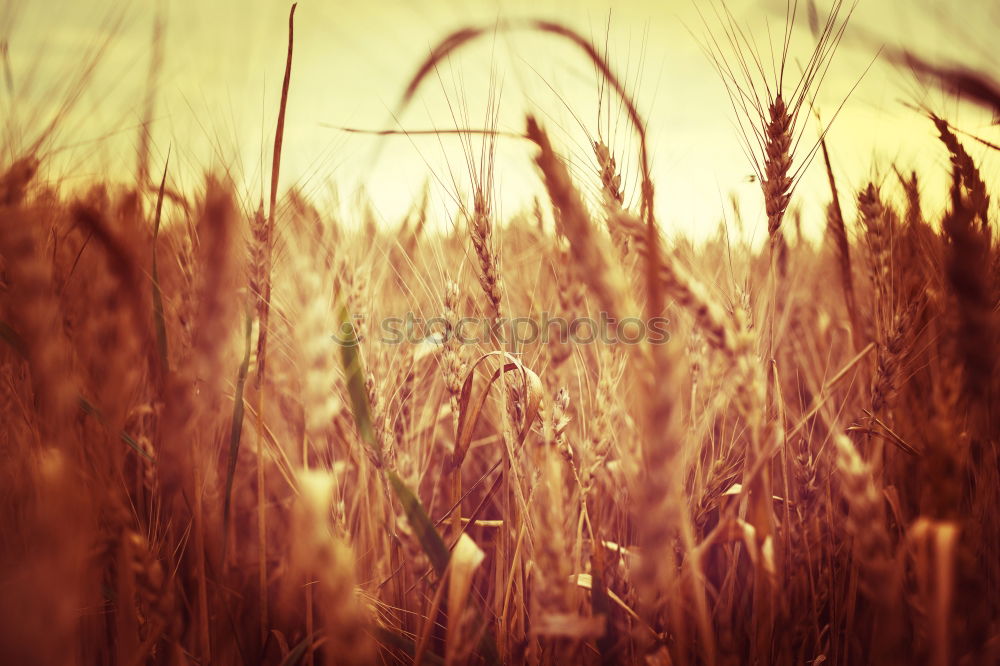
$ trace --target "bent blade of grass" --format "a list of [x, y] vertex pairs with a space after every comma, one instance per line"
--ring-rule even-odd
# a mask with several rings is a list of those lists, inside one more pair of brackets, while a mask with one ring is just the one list
[[[458, 431], [452, 465], [460, 466], [468, 450], [478, 419], [492, 388], [500, 377], [507, 372], [518, 371], [521, 376], [523, 393], [526, 397], [526, 406], [524, 420], [519, 429], [517, 443], [522, 444], [540, 408], [542, 396], [542, 386], [539, 377], [508, 352], [494, 351], [483, 355], [473, 363], [463, 384], [460, 396], [460, 409]], [[503, 366], [494, 371], [485, 389], [474, 400], [472, 393], [476, 370], [485, 360], [499, 355], [503, 361]]]
[[650, 162], [645, 124], [637, 109], [636, 104], [624, 85], [615, 74], [607, 60], [592, 43], [575, 31], [561, 24], [549, 21], [528, 19], [520, 21], [498, 21], [488, 26], [462, 28], [448, 35], [435, 46], [410, 80], [394, 116], [399, 117], [411, 101], [422, 82], [434, 71], [438, 64], [460, 48], [479, 37], [519, 29], [526, 29], [561, 38], [576, 46], [593, 64], [601, 76], [617, 94], [628, 118], [634, 129], [639, 146], [639, 163], [642, 179], [641, 189], [642, 193], [641, 215], [646, 225], [646, 238], [649, 250], [647, 261], [648, 310], [651, 316], [658, 316], [662, 308], [662, 294], [657, 277], [661, 261], [654, 210], [654, 189], [650, 173]]

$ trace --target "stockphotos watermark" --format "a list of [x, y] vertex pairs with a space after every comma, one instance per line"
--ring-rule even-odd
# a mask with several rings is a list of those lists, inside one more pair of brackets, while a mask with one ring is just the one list
[[353, 314], [332, 337], [337, 344], [344, 346], [355, 345], [363, 336], [358, 331], [368, 331], [375, 341], [386, 345], [417, 344], [429, 341], [444, 344], [454, 341], [460, 344], [474, 344], [494, 342], [505, 345], [512, 344], [519, 347], [536, 343], [634, 345], [645, 341], [652, 344], [666, 344], [670, 339], [669, 320], [662, 317], [654, 317], [647, 320], [634, 317], [618, 319], [602, 311], [597, 319], [589, 317], [564, 318], [551, 316], [545, 311], [539, 317], [493, 318], [464, 317], [451, 322], [442, 317], [422, 318], [408, 311], [403, 317], [385, 317], [371, 322], [365, 314]]

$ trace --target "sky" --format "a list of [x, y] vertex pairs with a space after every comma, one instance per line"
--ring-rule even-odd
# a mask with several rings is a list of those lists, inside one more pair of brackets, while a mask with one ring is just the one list
[[[741, 202], [746, 238], [760, 242], [766, 234], [763, 205], [726, 90], [702, 47], [721, 29], [716, 13], [722, 4], [708, 0], [471, 0], [381, 0], [365, 2], [301, 0], [296, 13], [294, 54], [279, 190], [295, 187], [347, 224], [358, 221], [362, 200], [382, 224], [397, 225], [427, 186], [434, 223], [451, 224], [459, 201], [468, 202], [471, 184], [465, 145], [456, 135], [414, 134], [385, 137], [339, 129], [410, 131], [484, 126], [493, 107], [499, 131], [523, 134], [526, 111], [536, 114], [567, 159], [587, 196], [596, 197], [598, 182], [591, 141], [600, 138], [610, 145], [620, 168], [628, 201], [637, 200], [637, 143], [618, 101], [610, 97], [583, 52], [556, 37], [522, 31], [491, 34], [455, 52], [425, 79], [409, 106], [399, 107], [403, 90], [431, 49], [453, 30], [522, 18], [545, 18], [566, 25], [597, 44], [634, 99], [647, 127], [659, 221], [669, 230], [705, 239], [725, 216], [732, 227], [731, 196]], [[206, 171], [228, 169], [252, 208], [269, 186], [270, 153], [285, 61], [289, 3], [273, 0], [131, 0], [0, 0], [0, 37], [8, 46], [9, 80], [1, 91], [5, 160], [28, 148], [77, 86], [81, 95], [46, 146], [45, 177], [72, 188], [107, 178], [125, 181], [135, 177], [140, 127], [150, 89], [155, 93], [149, 168], [158, 175], [170, 150], [170, 181], [176, 188], [194, 192]], [[1000, 60], [991, 50], [991, 36], [1000, 22], [1000, 5], [986, 0], [964, 3], [961, 24], [945, 0], [859, 0], [815, 103], [820, 117], [830, 125], [828, 140], [843, 199], [871, 180], [892, 188], [894, 165], [921, 173], [929, 204], [943, 200], [948, 161], [929, 121], [911, 107], [924, 104], [967, 131], [997, 142], [1000, 132], [987, 114], [919, 83], [885, 56], [906, 47], [927, 58], [996, 71]], [[517, 137], [500, 136], [496, 145], [493, 210], [501, 219], [528, 209], [540, 186], [529, 143]], [[781, 1], [729, 0], [725, 6], [765, 56], [781, 41], [786, 5]], [[802, 207], [806, 234], [819, 237], [829, 190], [821, 159], [816, 159], [805, 172], [792, 204]], [[815, 41], [802, 0], [792, 37], [788, 69], [793, 82]], [[805, 112], [798, 158], [805, 159], [824, 125]], [[154, 23], [163, 23], [162, 63], [150, 88]], [[969, 141], [971, 153], [982, 161], [987, 178], [997, 175], [996, 158]], [[483, 150], [479, 138], [470, 142], [473, 168]], [[816, 1], [821, 18], [831, 3]]]

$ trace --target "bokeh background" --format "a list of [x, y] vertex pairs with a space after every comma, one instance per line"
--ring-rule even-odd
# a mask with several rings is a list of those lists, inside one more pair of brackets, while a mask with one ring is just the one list
[[[498, 34], [459, 51], [426, 80], [412, 104], [397, 116], [401, 93], [428, 51], [451, 30], [520, 16], [554, 19], [593, 39], [628, 86], [648, 124], [661, 223], [698, 239], [714, 233], [724, 217], [731, 231], [760, 242], [766, 234], [763, 208], [721, 79], [701, 49], [711, 27], [718, 27], [720, 3], [691, 1], [512, 0], [472, 2], [453, 0], [382, 0], [366, 2], [301, 1], [297, 10], [294, 59], [280, 187], [297, 186], [323, 209], [349, 223], [359, 206], [366, 206], [381, 223], [396, 224], [428, 183], [433, 224], [452, 225], [459, 199], [468, 198], [469, 178], [461, 142], [453, 136], [378, 136], [346, 133], [335, 128], [424, 130], [485, 126], [491, 80], [499, 94], [498, 129], [521, 132], [526, 109], [534, 111], [556, 136], [578, 176], [596, 196], [597, 179], [590, 141], [599, 137], [611, 145], [634, 201], [637, 172], [633, 136], [617, 102], [603, 94], [593, 67], [578, 51], [552, 37], [522, 32]], [[6, 0], [0, 13], [0, 38], [5, 42], [5, 86], [0, 95], [8, 159], [31, 145], [68, 100], [80, 95], [46, 145], [45, 179], [62, 186], [79, 187], [109, 176], [124, 182], [135, 178], [141, 122], [152, 90], [153, 107], [149, 164], [155, 178], [171, 150], [170, 182], [179, 189], [196, 188], [206, 170], [229, 170], [250, 207], [267, 191], [271, 147], [285, 57], [289, 3], [270, 0], [144, 0], [125, 3], [96, 0]], [[920, 168], [928, 206], [944, 199], [948, 159], [928, 120], [912, 107], [926, 105], [962, 129], [994, 142], [1000, 135], [993, 117], [923, 84], [890, 57], [905, 48], [935, 62], [960, 63], [988, 71], [998, 65], [991, 34], [1000, 21], [1000, 5], [988, 0], [956, 3], [889, 0], [860, 1], [816, 101], [821, 118], [834, 121], [828, 141], [841, 188], [857, 188], [869, 180], [895, 182], [891, 167]], [[502, 218], [528, 209], [539, 187], [526, 142], [503, 137], [497, 144], [494, 209]], [[732, 0], [725, 4], [765, 55], [779, 46], [786, 4]], [[829, 193], [821, 159], [815, 159], [796, 193], [806, 236], [820, 237]], [[793, 81], [814, 40], [808, 20], [813, 4], [800, 1], [787, 78]], [[969, 143], [989, 179], [997, 172], [996, 153]], [[821, 125], [810, 117], [798, 156], [804, 156], [818, 137]], [[739, 232], [729, 202], [739, 200], [746, 226]], [[818, 1], [814, 8], [821, 18], [829, 5]]]

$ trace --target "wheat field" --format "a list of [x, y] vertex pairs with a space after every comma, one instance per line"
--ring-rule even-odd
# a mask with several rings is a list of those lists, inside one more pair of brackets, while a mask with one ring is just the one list
[[[734, 244], [724, 228], [699, 245], [662, 232], [643, 116], [606, 51], [559, 22], [525, 21], [470, 27], [442, 37], [400, 93], [405, 108], [430, 84], [438, 64], [500, 31], [528, 31], [570, 45], [619, 107], [637, 150], [623, 156], [594, 134], [585, 168], [567, 158], [546, 115], [529, 111], [512, 134], [488, 116], [483, 130], [460, 130], [467, 161], [456, 166], [467, 186], [455, 221], [435, 225], [426, 193], [399, 222], [386, 226], [360, 205], [347, 217], [325, 210], [298, 189], [278, 190], [288, 89], [295, 84], [295, 7], [287, 19], [287, 63], [266, 188], [248, 200], [229, 172], [215, 172], [190, 193], [176, 187], [175, 162], [153, 160], [141, 140], [139, 177], [132, 183], [99, 182], [82, 191], [51, 186], [38, 177], [51, 151], [44, 137], [23, 151], [4, 150], [0, 196], [0, 662], [7, 664], [826, 664], [1000, 664], [1000, 420], [997, 367], [1000, 262], [990, 179], [979, 156], [998, 149], [931, 106], [914, 107], [938, 153], [925, 165], [892, 165], [858, 187], [838, 180], [825, 133], [811, 125], [816, 91], [849, 23], [852, 5], [837, 1], [818, 19], [810, 58], [792, 67], [761, 68], [730, 14], [707, 15], [704, 51], [730, 96], [764, 212], [765, 242]], [[995, 72], [952, 69], [902, 53], [899, 70], [1000, 115], [1000, 82]], [[513, 141], [530, 156], [538, 196], [526, 210], [497, 214], [493, 157], [497, 141]], [[818, 243], [802, 235], [798, 197], [827, 206]], [[822, 172], [826, 191], [798, 190], [805, 167]]]

